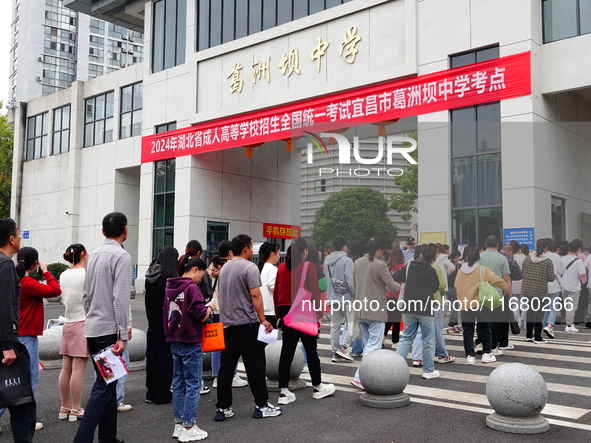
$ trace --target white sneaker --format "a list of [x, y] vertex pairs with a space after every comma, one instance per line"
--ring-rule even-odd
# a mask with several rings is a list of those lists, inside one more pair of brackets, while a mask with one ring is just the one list
[[39, 430], [43, 429], [44, 425], [40, 422], [37, 422], [35, 426], [35, 431], [39, 431]]
[[314, 388], [313, 397], [315, 399], [321, 399], [328, 396], [333, 395], [336, 390], [334, 384], [323, 384], [321, 388], [319, 390], [315, 389]]
[[211, 389], [212, 388], [206, 387], [208, 386], [203, 385], [200, 391], [200, 395], [205, 395], [210, 393]]
[[232, 381], [232, 387], [235, 388], [245, 387], [248, 386], [248, 381], [241, 379], [240, 376], [236, 375], [235, 375]]
[[570, 326], [566, 326], [565, 328], [565, 332], [572, 333], [576, 333], [580, 331], [573, 325]]
[[476, 362], [476, 357], [470, 355], [466, 357], [467, 363], [469, 365], [474, 365]]
[[282, 405], [286, 405], [296, 400], [296, 396], [293, 392], [289, 392], [287, 395], [283, 394], [279, 394], [278, 404]]
[[483, 354], [481, 359], [482, 363], [491, 363], [496, 361], [496, 358], [492, 352], [490, 353], [485, 353]]
[[498, 347], [493, 350], [493, 353], [495, 356], [499, 356], [504, 354], [503, 350], [502, 350]]
[[183, 428], [178, 438], [179, 442], [189, 442], [202, 440], [208, 437], [208, 433], [202, 430], [195, 424], [191, 429], [187, 430], [188, 429]]
[[255, 406], [253, 413], [253, 418], [262, 418], [273, 417], [278, 416], [282, 414], [282, 408], [276, 407], [269, 403], [268, 402], [265, 406], [261, 407]]
[[215, 388], [217, 388], [217, 380], [218, 380], [216, 376], [213, 381], [212, 387]]
[[422, 377], [424, 379], [432, 379], [440, 377], [440, 375], [439, 371], [435, 370], [432, 372], [423, 372]]
[[553, 331], [553, 327], [549, 326], [546, 326], [542, 331], [550, 338], [555, 338], [554, 332]]
[[174, 431], [172, 437], [175, 438], [179, 438], [184, 428], [183, 427], [181, 424], [175, 424]]
[[132, 406], [128, 404], [125, 404], [122, 402], [118, 404], [117, 409], [118, 412], [126, 412], [132, 410], [133, 408]]
[[303, 373], [309, 373], [309, 369], [308, 365], [304, 365], [302, 372]]
[[337, 355], [349, 361], [354, 361], [354, 359], [346, 349], [341, 347], [335, 352], [336, 354]]

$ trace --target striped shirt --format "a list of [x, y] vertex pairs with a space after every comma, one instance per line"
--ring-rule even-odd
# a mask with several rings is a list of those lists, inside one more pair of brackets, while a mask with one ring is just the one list
[[92, 253], [88, 259], [83, 294], [83, 300], [86, 316], [84, 336], [90, 338], [116, 334], [121, 340], [127, 340], [127, 332], [129, 321], [130, 300], [132, 277], [131, 257], [116, 240], [106, 239], [103, 244]]

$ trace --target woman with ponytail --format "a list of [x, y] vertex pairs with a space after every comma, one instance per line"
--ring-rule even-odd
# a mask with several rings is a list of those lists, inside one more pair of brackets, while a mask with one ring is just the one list
[[529, 299], [529, 306], [526, 316], [526, 325], [527, 327], [525, 340], [530, 342], [543, 343], [548, 342], [542, 337], [543, 321], [543, 312], [540, 307], [544, 305], [544, 298], [548, 298], [548, 283], [555, 280], [554, 264], [547, 254], [550, 245], [547, 239], [538, 239], [536, 243], [536, 251], [526, 257], [523, 263], [523, 268], [522, 295]]
[[277, 323], [273, 300], [273, 294], [278, 270], [277, 266], [280, 256], [280, 251], [279, 247], [276, 243], [264, 242], [259, 249], [259, 254], [258, 267], [261, 274], [261, 283], [262, 281], [261, 291], [263, 298], [265, 319], [275, 328], [277, 327]]
[[[385, 239], [379, 237], [370, 239], [366, 247], [367, 253], [356, 261], [353, 270], [353, 275], [356, 299], [362, 301], [362, 309], [354, 313], [360, 327], [363, 343], [363, 358], [375, 351], [381, 349], [387, 318], [387, 290], [394, 292], [400, 291], [400, 284], [393, 279], [386, 263], [381, 259], [388, 243]], [[351, 383], [360, 389], [364, 389], [360, 381], [358, 368]]]
[[86, 273], [85, 268], [88, 254], [83, 244], [71, 244], [62, 255], [64, 259], [73, 264], [71, 268], [63, 272], [60, 277], [60, 283], [62, 291], [62, 302], [65, 307], [65, 316], [60, 353], [63, 357], [63, 363], [59, 378], [59, 387], [61, 399], [61, 405], [58, 417], [61, 420], [67, 419], [72, 422], [82, 418], [84, 411], [81, 405], [81, 398], [84, 381], [84, 372], [89, 355], [86, 338], [84, 336], [85, 313], [83, 303], [83, 287]]
[[280, 393], [278, 404], [285, 405], [297, 400], [295, 394], [288, 389], [290, 370], [298, 342], [300, 338], [304, 346], [308, 362], [309, 371], [313, 388], [313, 399], [321, 399], [335, 393], [335, 386], [331, 384], [322, 384], [320, 361], [317, 352], [318, 335], [312, 336], [292, 328], [284, 324], [283, 319], [289, 312], [300, 287], [300, 281], [304, 278], [303, 288], [311, 293], [311, 307], [316, 311], [317, 319], [321, 320], [322, 310], [320, 292], [316, 270], [314, 265], [305, 261], [308, 254], [308, 246], [306, 241], [301, 237], [294, 240], [288, 249], [285, 261], [279, 266], [273, 296], [278, 325], [281, 330], [283, 339], [279, 365], [279, 383]]
[[[31, 247], [22, 247], [18, 253], [16, 271], [21, 283], [19, 339], [27, 349], [30, 356], [31, 376], [31, 385], [33, 393], [39, 381], [39, 367], [38, 336], [43, 334], [44, 322], [44, 314], [43, 299], [58, 297], [62, 292], [59, 283], [48, 271], [46, 264], [39, 261], [37, 249]], [[42, 284], [29, 275], [38, 268], [39, 268], [47, 284]], [[40, 429], [44, 426], [37, 422], [36, 429]]]
[[163, 310], [164, 332], [171, 347], [174, 369], [172, 386], [173, 396], [174, 431], [172, 436], [182, 442], [201, 440], [207, 437], [208, 433], [199, 428], [196, 423], [202, 380], [202, 361], [203, 355], [201, 346], [204, 324], [209, 318], [215, 307], [213, 300], [206, 304], [198, 285], [206, 273], [206, 263], [199, 258], [192, 258], [188, 255], [184, 255], [179, 259], [178, 270], [179, 277], [167, 278]]

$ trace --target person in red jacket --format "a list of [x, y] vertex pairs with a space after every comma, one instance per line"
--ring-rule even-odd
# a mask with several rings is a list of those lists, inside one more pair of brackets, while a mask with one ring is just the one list
[[[31, 385], [33, 392], [39, 381], [39, 365], [38, 336], [43, 334], [44, 320], [44, 312], [43, 299], [56, 297], [61, 295], [61, 289], [57, 280], [48, 272], [47, 265], [38, 261], [38, 251], [31, 247], [22, 247], [18, 253], [16, 271], [19, 278], [21, 287], [20, 302], [20, 315], [19, 340], [27, 349], [30, 356], [31, 378]], [[39, 267], [47, 284], [40, 283], [29, 275]], [[40, 423], [36, 423], [36, 431], [44, 426]]]
[[[283, 405], [288, 404], [296, 400], [295, 394], [288, 389], [290, 369], [299, 339], [302, 340], [308, 361], [308, 365], [313, 387], [313, 399], [321, 399], [335, 393], [335, 386], [331, 384], [322, 384], [320, 362], [317, 352], [317, 346], [318, 336], [312, 336], [285, 325], [283, 319], [289, 312], [303, 279], [303, 287], [311, 293], [312, 307], [321, 305], [320, 290], [315, 266], [311, 263], [305, 261], [308, 253], [308, 246], [306, 240], [300, 237], [294, 240], [288, 249], [285, 262], [279, 266], [273, 293], [273, 298], [278, 326], [282, 331], [282, 346], [279, 363], [279, 383], [280, 393], [278, 404]], [[320, 306], [316, 312], [319, 319], [322, 315], [322, 310]], [[304, 278], [301, 277], [305, 271]]]

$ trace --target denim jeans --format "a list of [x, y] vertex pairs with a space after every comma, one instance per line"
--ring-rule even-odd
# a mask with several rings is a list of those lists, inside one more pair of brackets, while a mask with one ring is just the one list
[[464, 349], [467, 356], [475, 356], [475, 350], [474, 333], [475, 327], [477, 328], [478, 338], [483, 347], [483, 352], [487, 354], [491, 352], [492, 340], [492, 329], [490, 321], [490, 312], [484, 308], [481, 310], [468, 310], [461, 313], [462, 319], [463, 337]]
[[[350, 346], [352, 338], [352, 333], [353, 317], [354, 313], [346, 308], [350, 305], [340, 302], [332, 305], [331, 308], [331, 345], [333, 355], [341, 346], [346, 349]], [[343, 336], [341, 340], [341, 324], [344, 322], [346, 326], [350, 326], [343, 330]], [[334, 310], [333, 306], [339, 308]]]
[[[127, 375], [126, 375], [117, 380], [116, 396], [117, 394], [117, 404], [123, 403], [125, 396], [125, 386]], [[129, 342], [126, 342], [125, 348], [122, 356], [129, 369], [130, 362], [129, 355]]]
[[182, 423], [183, 427], [190, 428], [195, 424], [200, 397], [200, 393], [202, 380], [202, 349], [200, 343], [189, 343], [171, 342], [171, 350], [173, 357], [173, 405], [174, 421], [178, 424]]
[[[116, 440], [117, 432], [117, 400], [116, 389], [117, 381], [108, 384], [104, 381], [99, 372], [97, 366], [93, 362], [96, 378], [89, 397], [82, 420], [78, 428], [74, 441], [74, 443], [92, 443], [94, 438], [95, 431], [98, 425], [98, 439], [99, 443], [111, 443]], [[115, 344], [117, 340], [117, 335], [113, 334], [108, 336], [92, 337], [87, 338], [88, 346], [91, 356], [111, 345]]]
[[[549, 325], [553, 326], [555, 322], [558, 312], [553, 308], [555, 307], [554, 300], [558, 299], [562, 296], [560, 292], [549, 294], [549, 300], [550, 304], [544, 312], [543, 321], [542, 319], [543, 328]], [[544, 305], [547, 303], [543, 300], [542, 305]]]
[[396, 352], [406, 359], [413, 342], [417, 333], [419, 325], [422, 331], [423, 355], [423, 372], [430, 373], [434, 371], [434, 364], [433, 360], [435, 353], [435, 343], [434, 330], [435, 322], [433, 317], [408, 313], [403, 314], [405, 328], [398, 344]]
[[[371, 353], [380, 349], [381, 348], [385, 327], [385, 322], [369, 321], [360, 319], [359, 322], [358, 320], [364, 346], [363, 349], [363, 360]], [[359, 369], [358, 368], [353, 379], [359, 382]]]
[[31, 386], [34, 394], [35, 389], [39, 382], [39, 361], [38, 340], [38, 336], [22, 336], [18, 337], [20, 342], [25, 346], [28, 352], [29, 356], [31, 375]]
[[[443, 334], [443, 314], [440, 306], [438, 309], [434, 309], [434, 320], [435, 322], [434, 326], [435, 340], [435, 356], [447, 358], [449, 356], [446, 347], [445, 340]], [[413, 360], [423, 360], [422, 328], [420, 328], [413, 343]]]

